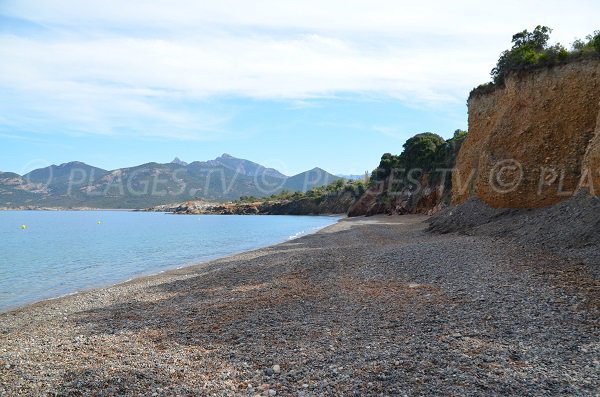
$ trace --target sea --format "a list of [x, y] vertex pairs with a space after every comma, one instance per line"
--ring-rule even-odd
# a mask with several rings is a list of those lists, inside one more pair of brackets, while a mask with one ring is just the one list
[[150, 212], [106, 211], [0, 211], [0, 311], [5, 311], [38, 301], [61, 296], [92, 288], [109, 286], [140, 276], [149, 275], [283, 242], [310, 233], [337, 222], [338, 217], [326, 216], [263, 216], [225, 215], [178, 215]]

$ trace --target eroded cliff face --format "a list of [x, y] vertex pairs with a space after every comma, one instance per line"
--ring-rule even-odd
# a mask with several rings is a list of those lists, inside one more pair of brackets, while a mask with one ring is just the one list
[[450, 186], [444, 181], [439, 181], [435, 183], [431, 183], [431, 174], [425, 174], [420, 178], [418, 186], [412, 186], [404, 188], [399, 191], [393, 191], [390, 188], [390, 178], [387, 178], [368, 189], [367, 192], [350, 207], [348, 213], [348, 217], [365, 216], [371, 216], [379, 214], [397, 215], [412, 214], [424, 214], [431, 215], [445, 208], [450, 200]]
[[600, 111], [599, 111], [594, 134], [587, 148], [583, 163], [583, 169], [584, 175], [581, 176], [584, 183], [587, 181], [589, 182], [589, 189], [591, 193], [597, 196], [600, 196]]
[[494, 208], [532, 208], [549, 206], [571, 196], [581, 187], [587, 187], [593, 194], [600, 195], [600, 60], [587, 60], [543, 69], [515, 74], [508, 77], [505, 86], [491, 93], [471, 97], [468, 104], [469, 118], [469, 134], [457, 157], [456, 169], [452, 178], [452, 194], [454, 203], [459, 203], [475, 195]]

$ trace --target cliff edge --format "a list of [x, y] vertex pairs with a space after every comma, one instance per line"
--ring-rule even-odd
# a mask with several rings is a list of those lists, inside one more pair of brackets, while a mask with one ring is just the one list
[[456, 168], [452, 178], [452, 195], [454, 205], [474, 196], [494, 208], [535, 208], [549, 206], [571, 196], [580, 188], [585, 187], [593, 194], [600, 195], [600, 59], [588, 59], [546, 68], [513, 73], [507, 76], [504, 86], [488, 93], [472, 94], [468, 102], [468, 117], [469, 133], [457, 157]]

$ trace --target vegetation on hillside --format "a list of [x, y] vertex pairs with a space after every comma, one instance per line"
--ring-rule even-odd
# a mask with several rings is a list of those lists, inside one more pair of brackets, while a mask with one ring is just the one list
[[[268, 197], [242, 196], [233, 203], [238, 204], [254, 204], [281, 201], [295, 201], [310, 200], [321, 204], [325, 198], [338, 197], [345, 193], [350, 193], [354, 199], [358, 199], [366, 193], [367, 189], [393, 175], [389, 191], [398, 191], [417, 182], [422, 175], [428, 174], [430, 186], [442, 184], [446, 187], [450, 187], [450, 172], [455, 163], [456, 156], [461, 145], [467, 135], [467, 131], [457, 129], [454, 133], [453, 137], [447, 140], [434, 133], [428, 132], [417, 134], [406, 141], [403, 146], [403, 151], [398, 156], [386, 152], [381, 158], [380, 164], [372, 173], [368, 184], [363, 181], [339, 179], [325, 186], [313, 188], [305, 192], [297, 192], [283, 191]], [[387, 195], [387, 191], [382, 194]]]
[[[445, 140], [440, 136], [434, 133], [428, 132], [418, 134], [407, 140], [400, 155], [393, 155], [389, 153], [385, 153], [382, 157], [379, 166], [372, 172], [370, 184], [374, 184], [387, 178], [394, 172], [394, 180], [402, 181], [410, 177], [417, 180], [424, 173], [432, 174], [451, 169], [454, 165], [455, 159], [461, 144], [467, 135], [467, 131], [456, 129], [452, 138]], [[400, 182], [403, 186], [405, 182]]]
[[350, 192], [356, 199], [366, 192], [367, 186], [363, 181], [340, 179], [338, 179], [327, 185], [319, 187], [315, 187], [305, 192], [295, 191], [297, 192], [292, 192], [285, 190], [267, 197], [242, 196], [234, 203], [253, 203], [271, 201], [284, 201], [288, 200], [293, 201], [308, 199], [320, 199], [325, 197], [337, 195], [346, 192]]
[[495, 67], [491, 71], [492, 82], [481, 85], [472, 90], [470, 96], [488, 93], [503, 85], [507, 76], [511, 73], [519, 71], [551, 66], [586, 58], [600, 58], [600, 31], [596, 31], [582, 40], [576, 39], [569, 50], [559, 43], [553, 45], [549, 44], [551, 28], [539, 25], [531, 32], [524, 30], [512, 36], [512, 48], [503, 52], [500, 56]]
[[410, 138], [404, 143], [402, 152], [397, 156], [387, 152], [382, 156], [379, 166], [372, 172], [370, 180], [368, 193], [362, 196], [349, 210], [349, 216], [371, 215], [384, 213], [389, 214], [398, 214], [426, 212], [449, 202], [452, 185], [452, 173], [459, 150], [467, 135], [467, 131], [455, 130], [452, 138], [445, 140], [440, 136], [431, 132], [420, 133]]

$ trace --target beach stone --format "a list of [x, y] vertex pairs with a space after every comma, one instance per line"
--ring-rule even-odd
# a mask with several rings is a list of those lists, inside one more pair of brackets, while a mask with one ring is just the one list
[[275, 374], [279, 374], [281, 371], [280, 365], [276, 364], [274, 366], [273, 364], [272, 370]]

